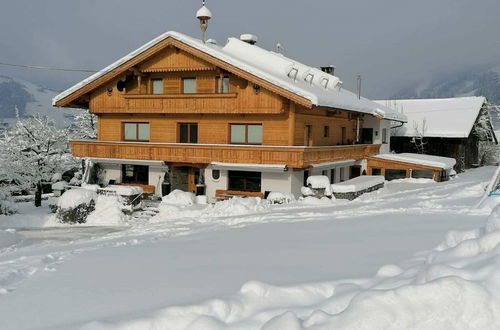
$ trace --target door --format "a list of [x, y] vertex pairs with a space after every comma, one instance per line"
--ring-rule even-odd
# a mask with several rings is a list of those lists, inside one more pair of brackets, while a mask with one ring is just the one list
[[312, 146], [312, 125], [305, 125], [304, 132], [304, 146]]
[[363, 144], [372, 144], [373, 142], [373, 128], [364, 128], [362, 129], [361, 142]]

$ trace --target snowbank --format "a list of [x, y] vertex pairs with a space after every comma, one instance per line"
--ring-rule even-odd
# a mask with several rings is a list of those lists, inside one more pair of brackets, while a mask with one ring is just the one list
[[87, 218], [85, 225], [90, 225], [94, 226], [105, 225], [107, 226], [112, 225], [117, 226], [126, 224], [125, 222], [126, 218], [125, 214], [122, 212], [123, 204], [119, 196], [114, 196], [98, 195], [96, 202], [95, 209]]
[[72, 189], [65, 192], [59, 199], [57, 204], [58, 208], [63, 209], [71, 209], [76, 207], [82, 204], [88, 204], [93, 200], [97, 200], [97, 194], [93, 191], [85, 189]]
[[[215, 299], [197, 305], [167, 308], [143, 318], [104, 327], [123, 329], [148, 328], [179, 329], [402, 329], [500, 329], [500, 240], [500, 205], [492, 211], [484, 228], [462, 232], [449, 232], [444, 242], [415, 261], [406, 263], [407, 266], [387, 265], [381, 267], [373, 278], [307, 284], [290, 287], [279, 287], [253, 281], [247, 283], [231, 298]], [[100, 329], [105, 324], [93, 324]]]
[[294, 195], [290, 193], [274, 192], [270, 192], [266, 199], [271, 203], [274, 204], [286, 204], [290, 203], [295, 200], [295, 196]]
[[141, 194], [145, 191], [140, 187], [135, 186], [117, 185], [110, 185], [105, 188], [103, 188], [100, 190], [111, 192], [121, 196], [133, 196]]
[[331, 185], [331, 188], [334, 193], [339, 193], [358, 192], [376, 186], [385, 182], [384, 176], [361, 176], [339, 183]]
[[173, 205], [183, 206], [187, 206], [195, 204], [196, 200], [196, 196], [192, 193], [190, 192], [186, 192], [179, 190], [175, 190], [168, 194], [169, 195], [163, 197], [162, 200], [162, 204]]

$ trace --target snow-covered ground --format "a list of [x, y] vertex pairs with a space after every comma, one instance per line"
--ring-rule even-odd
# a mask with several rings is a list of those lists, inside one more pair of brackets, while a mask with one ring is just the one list
[[37, 210], [26, 203], [21, 205], [21, 214], [0, 217], [0, 280], [0, 329], [65, 329], [70, 328], [183, 329], [331, 329], [484, 328], [499, 328], [498, 290], [498, 255], [495, 213], [490, 217], [488, 229], [470, 231], [485, 225], [492, 209], [473, 209], [495, 169], [482, 168], [469, 171], [449, 182], [437, 183], [425, 179], [393, 181], [381, 189], [350, 202], [340, 200], [311, 204], [297, 201], [287, 205], [272, 205], [253, 199], [227, 201], [214, 206], [196, 205], [185, 206], [165, 205], [158, 216], [150, 220], [111, 227], [53, 226], [48, 209]]

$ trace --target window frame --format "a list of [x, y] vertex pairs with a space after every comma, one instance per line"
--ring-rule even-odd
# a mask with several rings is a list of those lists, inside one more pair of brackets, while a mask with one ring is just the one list
[[[199, 136], [199, 124], [196, 122], [178, 122], [177, 124], [178, 130], [177, 139], [178, 143], [187, 144], [198, 144]], [[182, 142], [181, 139], [181, 126], [183, 125], [187, 125], [187, 142]], [[196, 142], [192, 142], [191, 139], [191, 130], [192, 126], [196, 126]]]
[[[122, 122], [122, 141], [133, 142], [150, 142], [151, 136], [151, 127], [150, 122]], [[136, 135], [136, 139], [128, 139], [126, 138], [125, 127], [127, 124], [134, 124], [135, 126]], [[147, 124], [148, 126], [148, 138], [147, 140], [143, 140], [139, 139], [139, 125], [141, 124]]]
[[[263, 124], [261, 123], [230, 123], [229, 126], [229, 135], [228, 139], [230, 143], [230, 144], [241, 145], [263, 145]], [[232, 142], [232, 126], [235, 125], [245, 126], [245, 142]], [[260, 126], [261, 128], [261, 143], [249, 143], [248, 136], [249, 126]]]
[[[222, 81], [220, 76], [218, 76], [216, 78], [216, 93], [219, 94], [229, 94], [230, 92], [230, 76], [226, 76], [226, 75], [222, 77], [222, 79]], [[226, 81], [227, 79], [227, 91], [224, 91], [224, 81]]]
[[[197, 78], [195, 77], [183, 77], [182, 80], [182, 94], [197, 94]], [[188, 80], [194, 80], [194, 91], [192, 92], [186, 92], [185, 87], [185, 81], [187, 81]]]

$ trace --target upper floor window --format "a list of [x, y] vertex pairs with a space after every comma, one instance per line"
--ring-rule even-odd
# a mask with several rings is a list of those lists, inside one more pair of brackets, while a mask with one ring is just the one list
[[149, 123], [124, 123], [124, 134], [123, 136], [125, 141], [149, 141], [150, 137], [150, 127]]
[[229, 92], [230, 81], [229, 77], [223, 77], [222, 79], [219, 77], [217, 77], [216, 80], [216, 87], [217, 93], [224, 94], [230, 93]]
[[382, 131], [382, 142], [383, 144], [387, 144], [388, 143], [387, 140], [387, 128], [383, 128]]
[[153, 94], [163, 94], [164, 92], [163, 84], [163, 80], [161, 79], [152, 79], [152, 90]]
[[262, 124], [230, 124], [230, 139], [232, 144], [256, 144], [254, 145], [262, 144]]
[[327, 138], [330, 136], [330, 127], [328, 126], [324, 126], [323, 135], [326, 139]]
[[184, 78], [182, 79], [183, 85], [183, 93], [186, 94], [193, 94], [197, 92], [196, 83], [196, 78]]
[[182, 143], [198, 143], [198, 124], [196, 123], [180, 123], [179, 126], [179, 142]]

